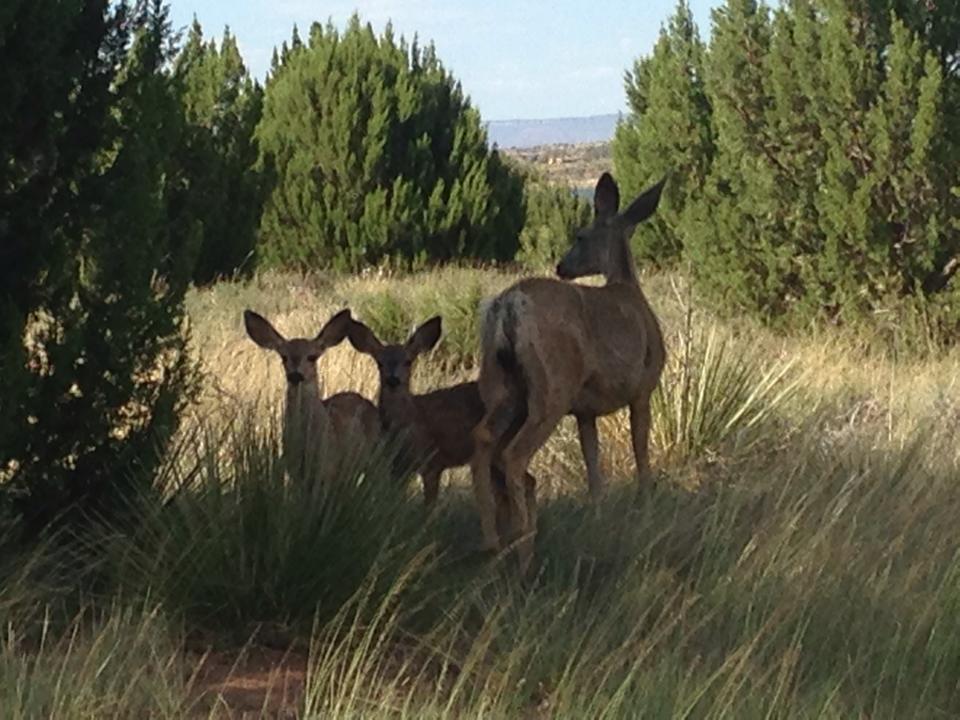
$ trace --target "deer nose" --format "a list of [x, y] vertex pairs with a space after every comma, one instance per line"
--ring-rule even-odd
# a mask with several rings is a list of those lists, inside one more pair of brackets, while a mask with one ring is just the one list
[[389, 376], [385, 378], [385, 383], [388, 387], [395, 388], [400, 385], [400, 381], [398, 377], [394, 376]]
[[304, 376], [299, 372], [297, 371], [287, 372], [287, 378], [288, 382], [294, 385], [298, 385], [304, 380]]
[[563, 262], [560, 262], [556, 267], [556, 272], [557, 276], [561, 278], [565, 278], [568, 276], [567, 271]]

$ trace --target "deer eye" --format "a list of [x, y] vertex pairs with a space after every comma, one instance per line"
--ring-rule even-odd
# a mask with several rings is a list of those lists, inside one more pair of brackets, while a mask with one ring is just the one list
[[407, 368], [411, 367], [412, 365], [412, 361], [410, 360], [406, 360], [403, 362], [403, 366]]
[[319, 356], [315, 354], [307, 356], [307, 360], [312, 363], [317, 361]]

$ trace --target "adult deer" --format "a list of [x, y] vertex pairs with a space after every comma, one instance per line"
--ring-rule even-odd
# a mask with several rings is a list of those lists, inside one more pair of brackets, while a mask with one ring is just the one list
[[251, 310], [244, 310], [245, 328], [250, 338], [260, 347], [277, 352], [282, 362], [287, 381], [283, 423], [283, 442], [284, 456], [301, 470], [316, 447], [330, 447], [334, 441], [354, 443], [352, 447], [338, 447], [342, 455], [361, 456], [362, 449], [371, 447], [379, 437], [379, 417], [376, 407], [368, 400], [355, 392], [341, 392], [323, 400], [320, 376], [316, 364], [326, 350], [340, 343], [346, 336], [352, 320], [349, 308], [334, 315], [314, 338], [284, 338], [268, 320]]
[[[360, 321], [353, 320], [347, 335], [355, 349], [371, 357], [377, 364], [380, 383], [378, 403], [382, 432], [401, 435], [403, 446], [401, 456], [402, 464], [419, 472], [423, 480], [425, 504], [429, 509], [437, 499], [441, 476], [445, 470], [469, 464], [474, 450], [472, 432], [485, 413], [476, 381], [466, 382], [420, 394], [411, 393], [410, 378], [418, 357], [433, 348], [439, 340], [442, 329], [442, 319], [438, 316], [425, 321], [403, 344], [383, 344], [371, 329]], [[496, 501], [498, 524], [507, 530], [509, 509], [502, 472], [493, 468], [493, 490]], [[535, 515], [535, 479], [527, 473], [524, 479], [524, 494], [528, 508]]]
[[532, 559], [534, 527], [524, 502], [523, 477], [533, 456], [545, 443], [564, 415], [576, 416], [591, 496], [598, 496], [604, 483], [600, 468], [596, 418], [629, 406], [633, 449], [641, 482], [649, 481], [648, 440], [651, 419], [650, 398], [660, 378], [666, 357], [661, 328], [639, 284], [628, 242], [637, 224], [651, 215], [658, 205], [665, 178], [645, 192], [619, 213], [619, 190], [612, 176], [604, 172], [595, 187], [593, 224], [578, 232], [573, 246], [557, 266], [558, 277], [568, 279], [601, 274], [607, 279], [603, 287], [589, 287], [548, 278], [525, 278], [507, 289], [487, 303], [482, 327], [479, 391], [487, 413], [474, 431], [475, 453], [470, 467], [479, 508], [484, 549], [496, 549], [495, 512], [489, 481], [491, 462], [504, 468], [510, 504], [511, 536], [519, 540], [520, 568], [525, 571]]

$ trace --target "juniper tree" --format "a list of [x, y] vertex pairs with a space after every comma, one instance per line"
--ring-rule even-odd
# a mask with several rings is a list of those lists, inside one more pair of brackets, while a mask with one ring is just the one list
[[705, 87], [711, 108], [716, 149], [701, 199], [691, 211], [686, 251], [701, 287], [714, 298], [730, 305], [750, 308], [766, 313], [778, 313], [784, 297], [792, 291], [789, 243], [779, 242], [774, 204], [775, 178], [769, 154], [767, 116], [772, 102], [765, 81], [765, 60], [771, 43], [771, 21], [767, 8], [754, 0], [730, 0], [712, 12], [713, 24], [708, 66], [705, 70]]
[[701, 196], [713, 156], [713, 137], [710, 108], [704, 85], [705, 50], [686, 0], [680, 0], [673, 15], [661, 32], [651, 55], [638, 60], [625, 77], [626, 92], [630, 109], [628, 117], [618, 125], [612, 147], [616, 175], [625, 196], [635, 196], [669, 171], [670, 177], [655, 219], [638, 227], [633, 240], [639, 253], [655, 264], [669, 264], [682, 254], [685, 214], [689, 204]]
[[395, 39], [389, 25], [381, 37], [354, 16], [342, 34], [329, 25], [313, 24], [307, 43], [292, 45], [267, 84], [263, 118], [258, 128], [262, 165], [276, 176], [261, 222], [261, 256], [270, 264], [291, 267], [323, 267], [354, 268], [388, 259], [410, 262], [466, 257], [504, 259], [513, 257], [522, 220], [522, 199], [517, 178], [489, 147], [479, 116], [431, 48]]
[[0, 83], [5, 101], [0, 112], [0, 142], [9, 159], [0, 168], [0, 386], [0, 473], [3, 491], [34, 531], [68, 508], [105, 512], [123, 505], [118, 501], [133, 484], [148, 484], [157, 453], [176, 426], [179, 405], [191, 377], [181, 332], [182, 300], [187, 276], [183, 238], [170, 232], [165, 181], [182, 123], [178, 102], [162, 69], [168, 58], [170, 32], [166, 8], [159, 2], [109, 5], [106, 1], [63, 4], [13, 0], [0, 13]]
[[569, 250], [576, 231], [588, 225], [592, 215], [592, 207], [589, 202], [575, 193], [571, 188], [551, 186], [538, 179], [528, 179], [524, 187], [525, 209], [525, 221], [520, 237], [520, 249], [517, 259], [535, 270], [552, 269], [561, 256]]
[[256, 235], [260, 219], [264, 190], [264, 175], [254, 168], [258, 154], [254, 131], [262, 112], [262, 89], [250, 76], [242, 60], [234, 36], [226, 29], [219, 45], [212, 41], [205, 43], [200, 25], [195, 19], [186, 42], [175, 61], [173, 74], [185, 113], [186, 128], [176, 156], [180, 169], [176, 201], [187, 231], [197, 234], [193, 278], [197, 283], [207, 283], [217, 278], [253, 269]]

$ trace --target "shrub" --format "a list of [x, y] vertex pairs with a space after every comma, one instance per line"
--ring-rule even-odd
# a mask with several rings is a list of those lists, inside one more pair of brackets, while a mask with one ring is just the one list
[[575, 232], [589, 224], [592, 217], [591, 205], [571, 189], [551, 186], [528, 179], [524, 188], [525, 204], [525, 221], [520, 236], [520, 249], [516, 259], [533, 269], [542, 270], [549, 267], [551, 272], [553, 267], [571, 246]]
[[179, 222], [198, 235], [192, 279], [198, 283], [206, 283], [240, 272], [249, 273], [254, 265], [254, 250], [267, 180], [254, 167], [259, 153], [253, 133], [262, 113], [263, 91], [244, 66], [235, 38], [226, 30], [219, 45], [214, 42], [205, 43], [199, 23], [195, 19], [186, 43], [174, 62], [173, 77], [185, 115], [186, 125], [175, 157], [179, 170], [175, 190]]
[[689, 314], [686, 326], [667, 342], [671, 349], [663, 377], [652, 399], [652, 438], [659, 450], [672, 461], [682, 462], [704, 457], [704, 453], [717, 452], [729, 441], [736, 441], [740, 454], [770, 433], [770, 425], [784, 405], [797, 393], [799, 382], [789, 362], [766, 363], [762, 357], [745, 352], [712, 329], [694, 328]]
[[[852, 322], [895, 308], [906, 298], [924, 297], [929, 307], [951, 304], [959, 291], [955, 277], [960, 263], [960, 206], [955, 188], [960, 146], [960, 102], [955, 64], [956, 40], [946, 40], [959, 21], [956, 6], [938, 3], [915, 7], [892, 2], [855, 5], [816, 0], [785, 4], [775, 10], [753, 0], [729, 0], [713, 12], [709, 48], [702, 48], [687, 4], [682, 1], [651, 55], [638, 61], [626, 84], [632, 114], [618, 129], [613, 152], [627, 189], [669, 170], [666, 202], [658, 220], [637, 231], [641, 252], [662, 263], [682, 255], [690, 262], [701, 292], [720, 308], [748, 311], [774, 323], [801, 326], [817, 321]], [[957, 316], [944, 308], [935, 321], [949, 331]]]
[[0, 81], [5, 99], [0, 114], [0, 144], [10, 156], [0, 167], [0, 255], [0, 492], [11, 494], [16, 513], [25, 518], [27, 531], [36, 531], [68, 508], [106, 511], [128, 486], [147, 483], [160, 449], [176, 428], [179, 408], [193, 379], [182, 330], [183, 298], [189, 274], [189, 239], [167, 225], [172, 152], [183, 120], [168, 78], [162, 73], [169, 36], [166, 8], [158, 2], [114, 6], [98, 2], [62, 5], [16, 2], [1, 13], [15, 19], [0, 26]]
[[488, 145], [480, 118], [430, 46], [424, 49], [394, 38], [390, 27], [379, 37], [354, 16], [344, 33], [314, 23], [307, 44], [295, 42], [279, 61], [267, 85], [263, 118], [257, 130], [264, 168], [275, 174], [276, 184], [266, 204], [261, 226], [261, 255], [268, 264], [295, 268], [320, 267], [355, 269], [387, 259], [408, 263], [459, 258], [508, 259], [515, 254], [522, 218], [521, 180]]

